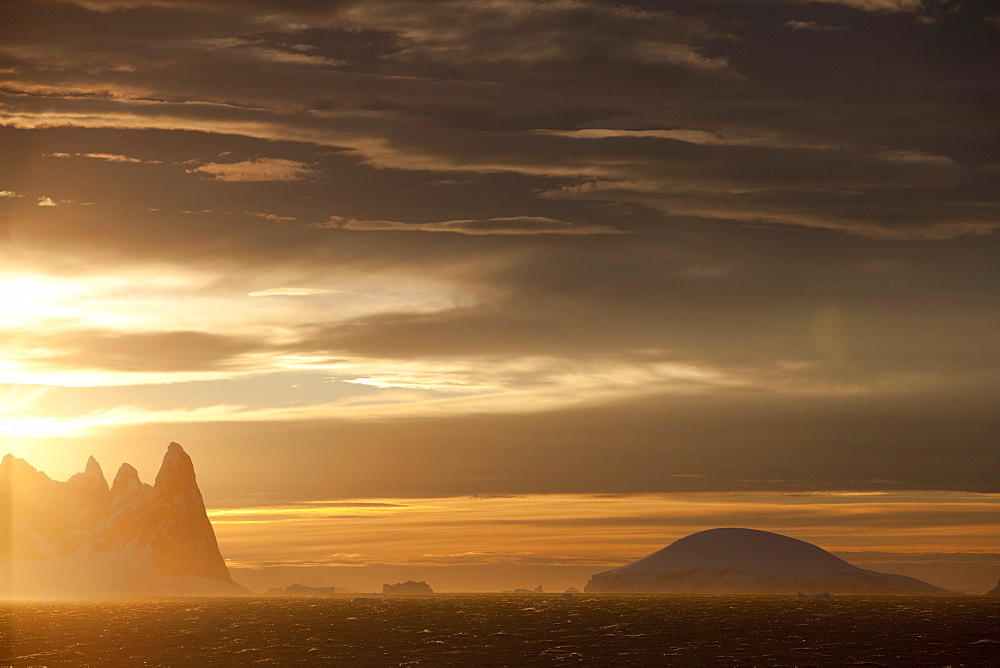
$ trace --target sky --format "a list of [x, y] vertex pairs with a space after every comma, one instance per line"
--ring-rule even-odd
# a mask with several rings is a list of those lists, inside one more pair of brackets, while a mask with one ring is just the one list
[[63, 480], [95, 454], [109, 479], [124, 460], [151, 481], [168, 442], [181, 442], [194, 460], [209, 512], [236, 579], [250, 586], [334, 585], [370, 591], [389, 579], [425, 579], [441, 591], [582, 586], [590, 574], [633, 560], [693, 531], [727, 525], [766, 529], [814, 542], [864, 567], [912, 575], [955, 590], [986, 591], [1000, 575], [1000, 308], [1000, 160], [1000, 10], [965, 0], [549, 0], [227, 0], [6, 0], [0, 10], [0, 446]]

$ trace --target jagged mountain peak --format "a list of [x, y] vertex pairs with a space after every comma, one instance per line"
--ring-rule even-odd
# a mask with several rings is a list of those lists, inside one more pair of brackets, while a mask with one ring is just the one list
[[[123, 572], [115, 586], [128, 590], [137, 585], [127, 573], [133, 567], [146, 569], [144, 577], [193, 577], [230, 586], [232, 581], [222, 557], [198, 487], [192, 460], [178, 443], [170, 443], [153, 486], [142, 483], [135, 468], [126, 463], [121, 465], [110, 488], [96, 459], [90, 456], [84, 471], [63, 482], [54, 481], [22, 460], [9, 456], [3, 459], [0, 481], [0, 501], [7, 499], [11, 520], [6, 537], [0, 525], [0, 549], [0, 563], [9, 560], [45, 561], [51, 558], [79, 559], [82, 570], [78, 578], [82, 588], [93, 575], [86, 563], [120, 563]], [[17, 494], [5, 494], [8, 488], [17, 490]], [[62, 567], [53, 560], [52, 568], [57, 570]], [[43, 585], [40, 580], [27, 588]]]
[[171, 442], [168, 447], [155, 480], [154, 487], [158, 490], [168, 490], [179, 487], [189, 487], [195, 484], [195, 474], [192, 459], [177, 442]]
[[90, 456], [88, 460], [84, 471], [73, 475], [68, 481], [69, 486], [75, 488], [89, 487], [100, 491], [99, 493], [106, 494], [109, 489], [106, 478], [100, 465], [94, 457]]
[[[179, 444], [172, 442], [168, 447], [154, 485], [153, 505], [149, 514], [144, 521], [144, 531], [150, 544], [156, 546], [155, 555], [158, 568], [166, 574], [183, 574], [196, 568], [207, 577], [223, 581], [230, 581], [229, 573], [219, 552], [213, 529], [207, 516], [191, 459]], [[180, 545], [201, 545], [201, 551], [197, 559], [192, 559], [191, 550], [179, 549]]]
[[120, 479], [140, 479], [137, 470], [130, 464], [124, 461], [119, 468], [115, 478], [115, 483]]
[[114, 479], [111, 489], [112, 497], [117, 498], [133, 493], [133, 490], [141, 490], [142, 484], [137, 471], [134, 467], [127, 463], [123, 463], [119, 469]]
[[0, 462], [0, 470], [6, 473], [23, 472], [34, 474], [39, 473], [34, 467], [25, 460], [17, 457], [10, 453], [7, 453]]

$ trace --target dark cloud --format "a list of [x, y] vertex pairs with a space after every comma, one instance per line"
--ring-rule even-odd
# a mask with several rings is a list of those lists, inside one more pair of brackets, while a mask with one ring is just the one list
[[165, 371], [169, 372], [235, 370], [247, 364], [239, 360], [241, 356], [259, 349], [259, 343], [249, 339], [222, 336], [193, 331], [157, 332], [140, 333], [109, 330], [70, 330], [48, 335], [42, 332], [5, 331], [0, 342], [10, 356], [16, 356], [27, 369], [56, 371], [77, 370], [101, 370], [131, 372]]
[[[725, 220], [757, 220], [834, 229], [881, 238], [937, 238], [990, 233], [996, 227], [996, 211], [990, 208], [997, 179], [982, 148], [997, 141], [992, 123], [995, 40], [973, 10], [943, 11], [934, 24], [921, 25], [889, 4], [808, 5], [731, 5], [727, 13], [685, 2], [669, 13], [649, 4], [632, 8], [577, 2], [541, 4], [377, 3], [298, 7], [228, 23], [199, 3], [115, 12], [83, 12], [80, 20], [94, 28], [48, 38], [68, 54], [62, 63], [27, 37], [10, 35], [6, 122], [24, 126], [59, 123], [88, 127], [181, 128], [303, 142], [350, 150], [355, 158], [381, 169], [478, 173], [508, 172], [528, 177], [563, 180], [559, 196], [644, 203], [666, 213]], [[577, 140], [532, 131], [599, 128], [711, 134], [730, 139], [704, 144], [639, 134]], [[144, 62], [90, 63], [85, 54], [128, 51], [127, 31], [152, 29], [154, 14], [160, 28], [143, 48], [157, 50], [163, 65]], [[786, 25], [827, 25], [836, 18], [852, 29], [813, 39]], [[43, 22], [55, 9], [45, 5], [36, 16], [22, 7], [19, 23]], [[288, 31], [251, 31], [262, 22], [300, 26]], [[188, 11], [207, 15], [197, 31], [188, 30]], [[937, 205], [906, 205], [918, 191]], [[97, 33], [115, 48], [93, 45]], [[356, 51], [364, 66], [350, 65]], [[301, 29], [306, 18], [321, 25]]]
[[820, 24], [814, 21], [805, 21], [791, 20], [783, 24], [787, 27], [794, 30], [808, 30], [820, 32], [825, 32], [845, 29], [841, 26], [831, 26], [823, 24]]

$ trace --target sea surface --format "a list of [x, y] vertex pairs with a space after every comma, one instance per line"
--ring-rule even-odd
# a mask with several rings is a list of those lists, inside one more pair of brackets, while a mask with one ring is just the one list
[[0, 666], [108, 665], [221, 666], [257, 665], [406, 666], [511, 666], [558, 665], [625, 666], [798, 666], [831, 665], [886, 666], [1000, 666], [1000, 599], [981, 597], [835, 597], [826, 601], [800, 601], [788, 596], [580, 595], [565, 601], [558, 595], [434, 595], [393, 599], [277, 597], [143, 599], [89, 602], [0, 602]]

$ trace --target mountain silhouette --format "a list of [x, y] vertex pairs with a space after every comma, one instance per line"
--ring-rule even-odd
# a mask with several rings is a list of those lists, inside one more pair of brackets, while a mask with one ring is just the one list
[[920, 594], [943, 595], [951, 592], [909, 577], [866, 570], [853, 565], [810, 543], [779, 534], [746, 528], [718, 528], [691, 534], [646, 557], [612, 570], [595, 574], [587, 584], [585, 592], [776, 593], [817, 592], [864, 594]]
[[8, 595], [109, 595], [159, 593], [240, 593], [243, 589], [233, 582], [222, 557], [198, 487], [192, 460], [178, 443], [170, 443], [153, 485], [142, 483], [135, 468], [123, 463], [109, 488], [99, 463], [91, 456], [84, 471], [63, 482], [53, 480], [23, 460], [7, 454], [0, 463], [0, 587]]

